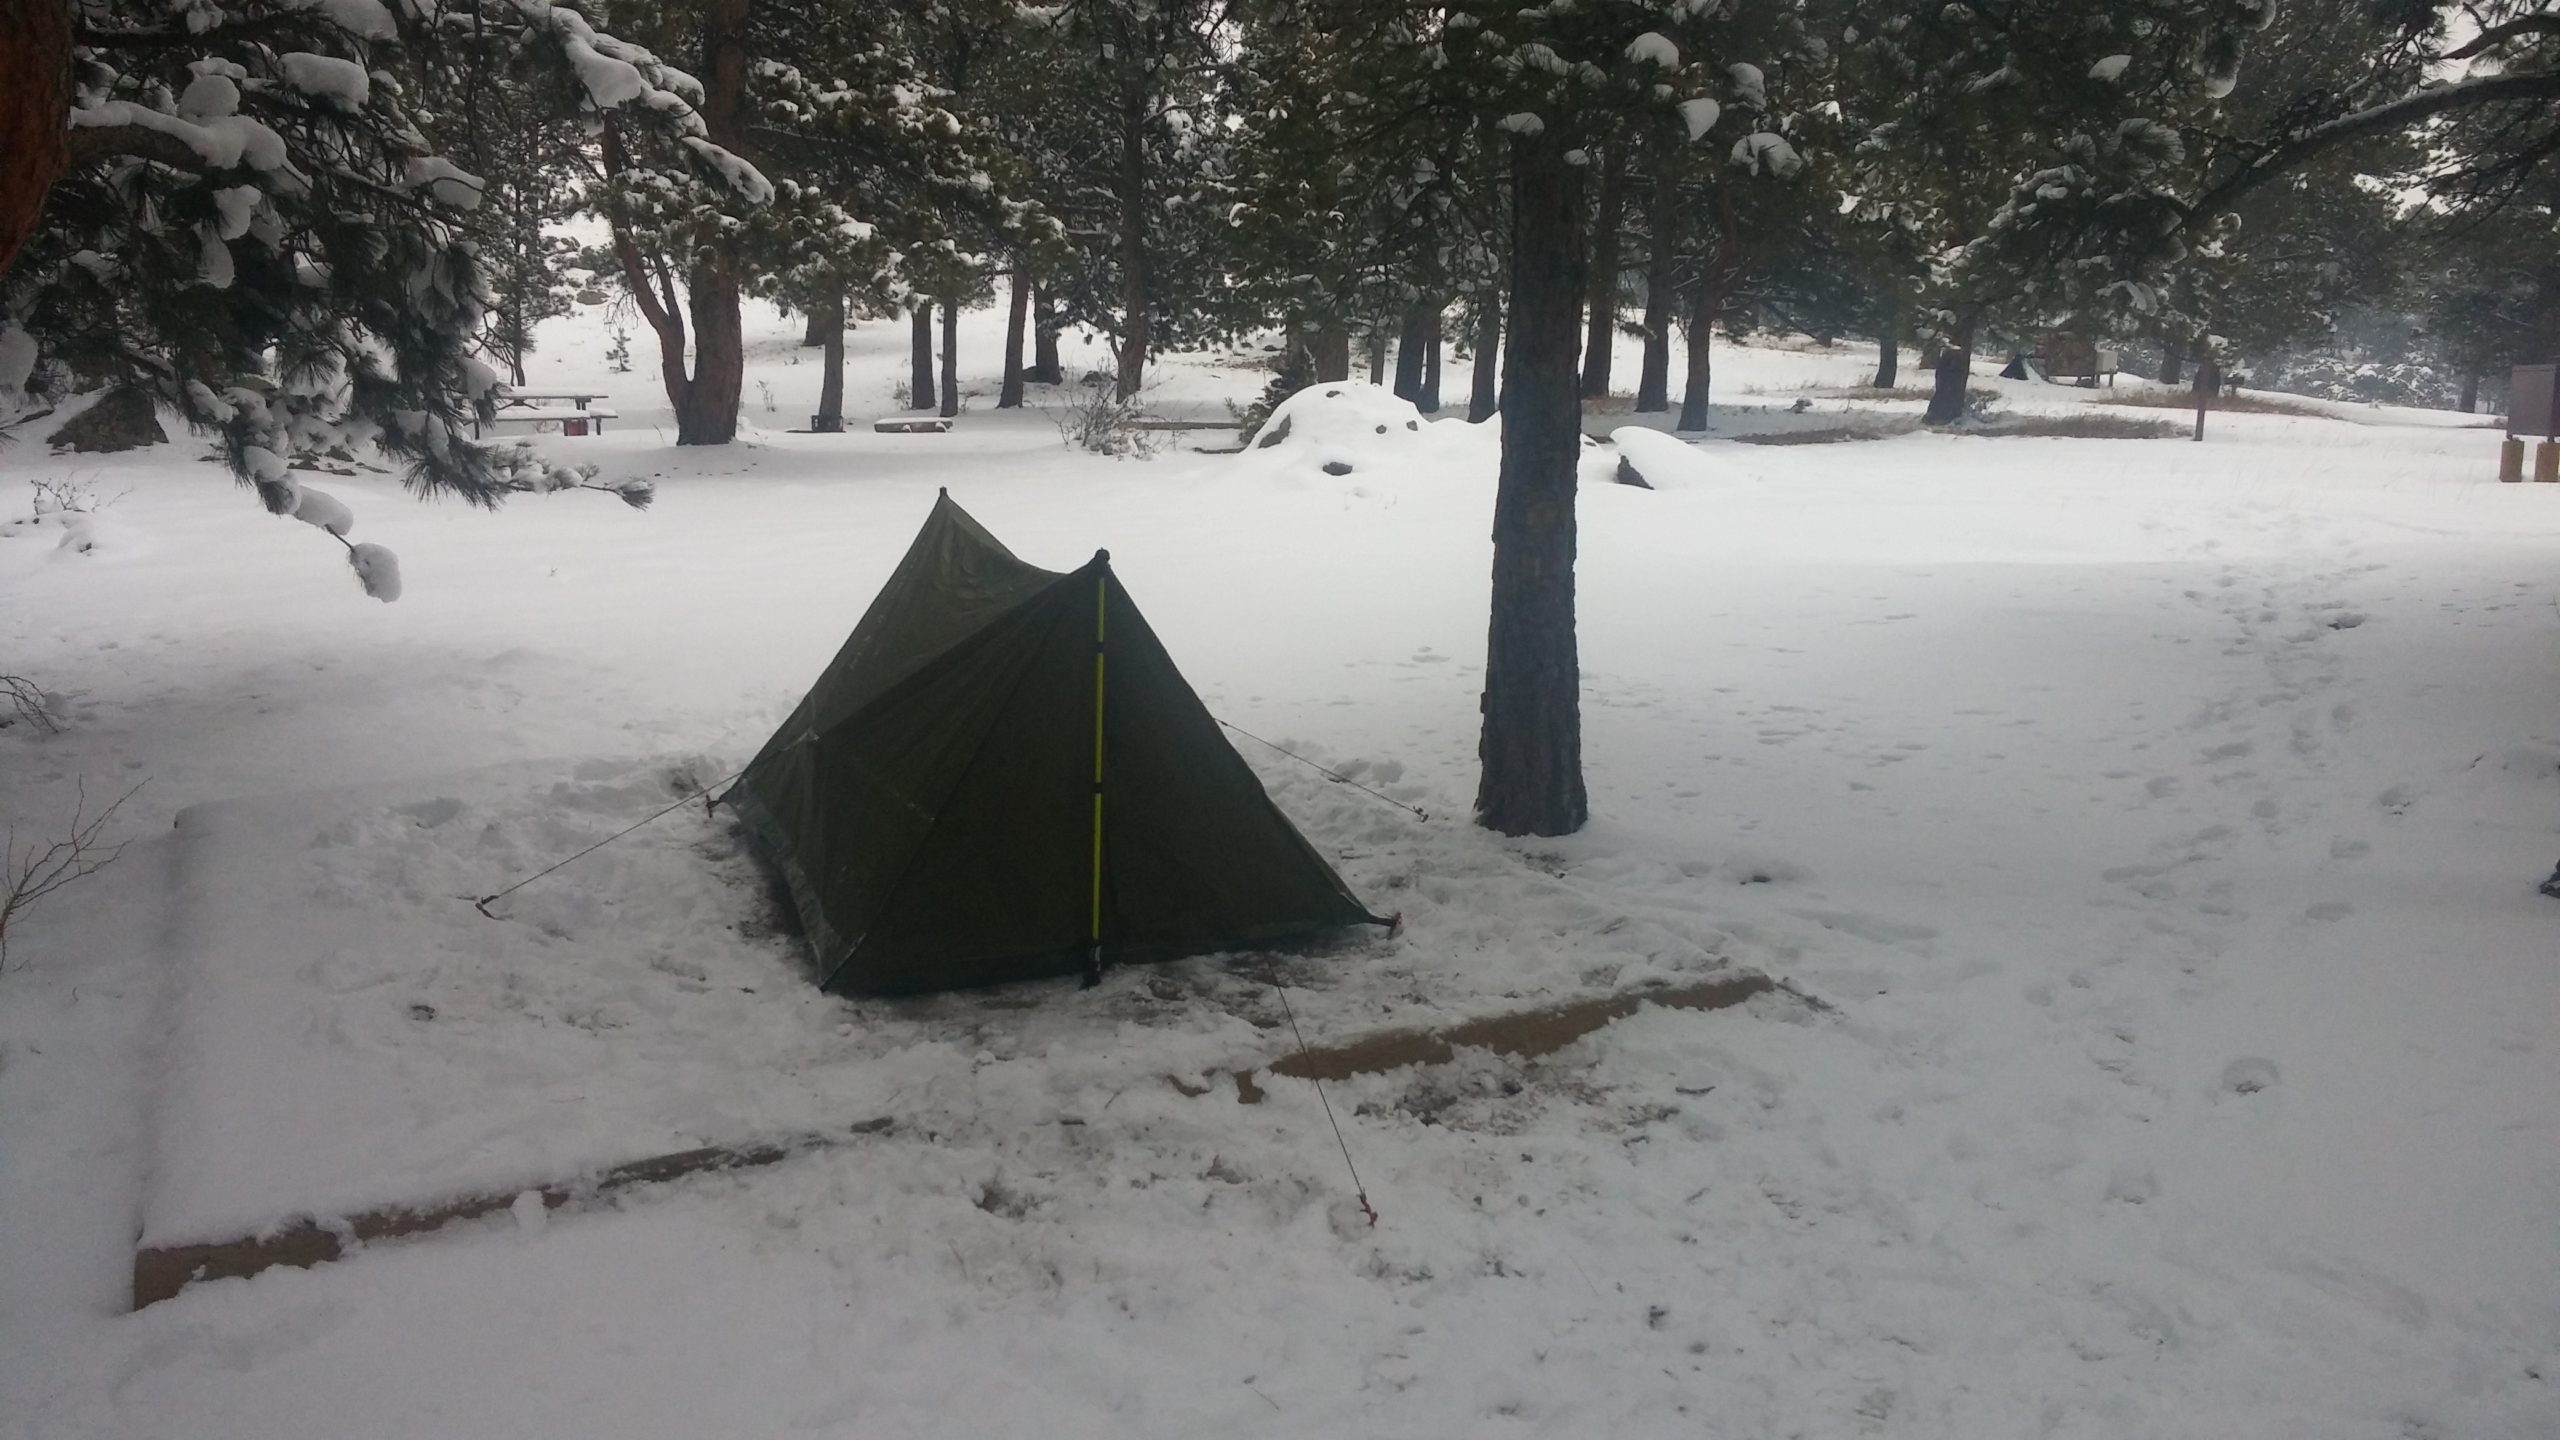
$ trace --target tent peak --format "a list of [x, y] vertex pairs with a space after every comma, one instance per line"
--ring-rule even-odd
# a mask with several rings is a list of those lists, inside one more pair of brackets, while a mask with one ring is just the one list
[[1110, 553], [1107, 548], [1096, 550], [1094, 558], [1095, 562], [1107, 565], [1110, 560]]

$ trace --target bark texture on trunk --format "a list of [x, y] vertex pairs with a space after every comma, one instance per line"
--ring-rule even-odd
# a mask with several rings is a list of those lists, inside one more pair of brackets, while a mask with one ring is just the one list
[[1032, 364], [1025, 377], [1028, 383], [1063, 384], [1063, 372], [1058, 346], [1062, 323], [1052, 299], [1044, 288], [1034, 286], [1033, 302], [1034, 355]]
[[1316, 332], [1310, 347], [1315, 373], [1317, 382], [1341, 382], [1349, 379], [1351, 347], [1347, 326], [1332, 324], [1323, 327]]
[[[703, 247], [685, 277], [687, 295], [680, 304], [673, 275], [662, 259], [641, 254], [622, 215], [608, 207], [612, 244], [629, 293], [658, 340], [662, 380], [676, 420], [678, 445], [726, 444], [735, 437], [743, 385], [743, 331], [735, 257], [716, 247]], [[744, 83], [747, 65], [746, 22], [751, 0], [709, 0], [703, 9], [700, 32], [703, 97], [697, 108], [711, 140], [742, 156], [748, 155], [744, 134]], [[608, 174], [624, 171], [629, 161], [609, 118], [600, 138], [600, 157]], [[688, 318], [693, 355], [687, 368]]]
[[829, 328], [825, 307], [812, 308], [806, 315], [802, 347], [809, 348], [823, 346], [827, 340]]
[[1879, 389], [1893, 389], [1898, 382], [1899, 356], [1900, 305], [1898, 297], [1888, 298], [1883, 314], [1878, 341], [1878, 364], [1873, 385]]
[[918, 302], [911, 310], [910, 396], [909, 409], [929, 410], [938, 408], [937, 388], [933, 349], [934, 336], [932, 306], [930, 302]]
[[1145, 132], [1149, 106], [1144, 88], [1125, 82], [1122, 91], [1121, 152], [1115, 177], [1119, 204], [1118, 248], [1122, 326], [1118, 340], [1115, 397], [1126, 401], [1142, 387], [1152, 333], [1152, 293], [1148, 262]]
[[678, 445], [714, 445], [730, 443], [736, 433], [743, 387], [743, 332], [738, 282], [725, 261], [715, 259], [695, 266], [687, 285], [694, 336], [692, 376], [674, 405]]
[[1703, 272], [1696, 282], [1686, 338], [1686, 368], [1682, 406], [1674, 428], [1680, 431], [1704, 431], [1709, 427], [1712, 368], [1712, 331], [1722, 309], [1722, 296], [1714, 281], [1711, 265], [1702, 265]]
[[1417, 303], [1407, 309], [1400, 324], [1396, 350], [1394, 392], [1397, 396], [1419, 405], [1425, 376], [1426, 326], [1429, 315], [1424, 303]]
[[1581, 441], [1579, 379], [1575, 365], [1587, 276], [1583, 234], [1583, 169], [1567, 163], [1561, 138], [1552, 133], [1512, 139], [1511, 345], [1504, 371], [1501, 465], [1494, 507], [1492, 595], [1476, 809], [1479, 824], [1506, 834], [1564, 835], [1580, 828], [1589, 816], [1581, 764], [1578, 651], [1575, 631], [1576, 481]]
[[1676, 185], [1667, 159], [1658, 160], [1647, 203], [1646, 299], [1643, 317], [1644, 349], [1634, 410], [1643, 414], [1668, 410], [1668, 375], [1672, 313], [1675, 301], [1676, 239], [1674, 228], [1677, 205]]
[[1424, 358], [1423, 377], [1417, 407], [1426, 413], [1435, 413], [1441, 410], [1443, 321], [1442, 311], [1436, 304], [1426, 318], [1424, 340]]
[[823, 431], [842, 430], [845, 339], [845, 307], [840, 299], [811, 313], [812, 324], [820, 331], [822, 351], [822, 382], [814, 428]]
[[1596, 222], [1588, 244], [1588, 326], [1581, 372], [1581, 394], [1588, 399], [1606, 396], [1611, 386], [1621, 252], [1620, 237], [1627, 187], [1625, 144], [1612, 144], [1605, 157]]
[[1497, 413], [1499, 403], [1500, 355], [1503, 335], [1502, 298], [1500, 291], [1489, 287], [1477, 295], [1477, 321], [1473, 344], [1473, 360], [1468, 420], [1472, 423], [1481, 423]]
[[1959, 332], [1941, 347], [1934, 366], [1932, 395], [1923, 419], [1926, 424], [1949, 424], [1961, 419], [1966, 412], [1974, 337], [1974, 321], [1968, 317], [1962, 322]]
[[1025, 379], [1024, 346], [1029, 310], [1030, 284], [1018, 261], [1011, 280], [1001, 385], [996, 408], [1019, 408], [1024, 402]]
[[[725, 249], [707, 248], [695, 262], [687, 281], [694, 350], [691, 379], [680, 396], [673, 396], [678, 445], [724, 445], [735, 437], [743, 388], [743, 330], [737, 262]], [[751, 153], [746, 142], [744, 88], [749, 61], [747, 27], [752, 0], [710, 0], [702, 9], [701, 43], [703, 99], [699, 107], [710, 140], [745, 158]]]
[[940, 404], [939, 414], [944, 417], [956, 417], [959, 413], [960, 396], [957, 375], [957, 304], [946, 301], [941, 308]]
[[0, 163], [0, 273], [4, 273], [37, 228], [50, 186], [68, 171], [71, 162], [66, 121], [70, 103], [69, 74], [74, 32], [70, 6], [62, 0], [0, 0], [0, 156], [9, 157]]
[[1366, 341], [1369, 381], [1373, 385], [1384, 385], [1386, 376], [1386, 345], [1383, 329], [1373, 325], [1367, 334]]

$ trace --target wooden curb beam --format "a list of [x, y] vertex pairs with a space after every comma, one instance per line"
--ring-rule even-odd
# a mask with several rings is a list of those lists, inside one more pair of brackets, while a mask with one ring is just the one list
[[[469, 1196], [432, 1205], [375, 1210], [325, 1223], [306, 1217], [261, 1235], [218, 1242], [139, 1249], [134, 1257], [133, 1306], [136, 1310], [171, 1298], [196, 1281], [249, 1277], [278, 1266], [308, 1268], [349, 1257], [368, 1242], [414, 1236], [510, 1210], [524, 1190]], [[709, 1147], [670, 1153], [617, 1165], [586, 1179], [544, 1185], [537, 1190], [547, 1211], [595, 1201], [626, 1190], [696, 1175], [769, 1166], [793, 1157], [891, 1131], [895, 1121], [883, 1116], [838, 1131], [816, 1132], [777, 1142], [737, 1147]]]
[[[1831, 1009], [1825, 1002], [1758, 972], [1746, 971], [1682, 985], [1655, 986], [1516, 1012], [1481, 1017], [1438, 1030], [1410, 1029], [1381, 1032], [1346, 1042], [1289, 1054], [1266, 1066], [1268, 1074], [1330, 1083], [1407, 1066], [1449, 1063], [1460, 1048], [1479, 1048], [1523, 1059], [1545, 1056], [1649, 1005], [1703, 1012], [1731, 1008], [1762, 994], [1784, 994], [1818, 1011]], [[1244, 1069], [1231, 1072], [1240, 1104], [1259, 1104], [1267, 1092], [1259, 1071]], [[1194, 1097], [1208, 1094], [1213, 1086], [1167, 1077], [1179, 1092]]]

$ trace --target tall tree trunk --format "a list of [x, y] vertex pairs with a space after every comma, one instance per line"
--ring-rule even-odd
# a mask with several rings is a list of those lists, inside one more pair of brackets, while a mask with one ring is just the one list
[[1118, 257], [1120, 266], [1122, 327], [1118, 340], [1115, 397], [1126, 401], [1142, 387], [1151, 342], [1152, 292], [1148, 263], [1146, 182], [1147, 174], [1144, 134], [1149, 112], [1148, 95], [1135, 80], [1122, 83], [1121, 151], [1115, 176], [1119, 203]]
[[819, 347], [825, 344], [831, 330], [825, 306], [818, 306], [810, 309], [805, 316], [804, 334], [800, 343], [803, 348]]
[[2465, 369], [2458, 399], [2458, 409], [2463, 413], [2476, 413], [2482, 377], [2480, 370], [2475, 367]]
[[1443, 310], [1436, 304], [1427, 315], [1424, 334], [1425, 357], [1424, 371], [1418, 407], [1425, 413], [1436, 413], [1441, 409], [1443, 329]]
[[1321, 383], [1346, 381], [1349, 377], [1351, 348], [1348, 327], [1339, 323], [1331, 323], [1322, 327], [1316, 332], [1310, 348], [1316, 380]]
[[[688, 305], [692, 318], [694, 354], [691, 381], [674, 400], [678, 445], [726, 445], [735, 437], [743, 388], [743, 328], [736, 257], [724, 246], [705, 246], [700, 252], [688, 278]], [[700, 77], [704, 96], [698, 106], [710, 140], [745, 159], [752, 153], [746, 143], [744, 95], [748, 65], [747, 26], [752, 0], [707, 0], [702, 9]]]
[[1381, 385], [1385, 383], [1386, 356], [1386, 344], [1382, 327], [1373, 323], [1366, 335], [1366, 349], [1370, 385]]
[[1887, 292], [1880, 322], [1878, 341], [1878, 364], [1873, 385], [1879, 390], [1891, 390], [1898, 382], [1901, 297], [1897, 290]]
[[675, 406], [678, 445], [722, 445], [735, 437], [743, 388], [743, 334], [739, 287], [726, 257], [712, 257], [696, 265], [687, 284], [694, 336], [692, 378]]
[[1018, 408], [1023, 405], [1025, 384], [1024, 343], [1028, 317], [1031, 286], [1021, 261], [1017, 258], [1011, 281], [1002, 378], [997, 408]]
[[960, 395], [957, 374], [957, 318], [959, 305], [947, 299], [941, 306], [942, 353], [940, 363], [940, 416], [950, 418], [959, 415]]
[[1578, 655], [1575, 628], [1576, 485], [1581, 439], [1576, 349], [1588, 273], [1583, 243], [1583, 169], [1566, 162], [1562, 137], [1552, 131], [1511, 139], [1512, 199], [1510, 310], [1512, 334], [1504, 376], [1501, 459], [1493, 530], [1492, 598], [1479, 756], [1482, 768], [1476, 806], [1478, 823], [1502, 833], [1553, 835], [1577, 831], [1589, 817], [1581, 764]]
[[1399, 329], [1395, 361], [1394, 393], [1399, 397], [1419, 405], [1424, 379], [1426, 345], [1424, 335], [1428, 313], [1423, 302], [1417, 302], [1406, 310]]
[[1668, 375], [1676, 261], [1676, 187], [1668, 156], [1658, 157], [1647, 203], [1646, 301], [1643, 314], [1644, 348], [1635, 411], [1654, 414], [1668, 409]]
[[1479, 424], [1497, 413], [1499, 404], [1500, 354], [1503, 335], [1502, 296], [1498, 289], [1490, 286], [1478, 292], [1468, 421]]
[[1063, 371], [1058, 345], [1062, 324], [1055, 305], [1045, 287], [1034, 286], [1033, 306], [1034, 354], [1032, 365], [1025, 378], [1028, 382], [1055, 385], [1063, 383]]
[[1682, 406], [1674, 428], [1681, 431], [1703, 431], [1709, 428], [1711, 416], [1710, 399], [1712, 372], [1712, 331], [1723, 307], [1723, 298], [1711, 258], [1703, 261], [1691, 295], [1692, 309], [1686, 335], [1686, 368]]
[[1924, 423], [1934, 425], [1951, 424], [1966, 414], [1976, 318], [1968, 314], [1961, 319], [1958, 331], [1941, 348], [1934, 367], [1932, 395], [1924, 416]]
[[7, 0], [0, 4], [0, 156], [12, 157], [0, 165], [0, 275], [5, 273], [26, 241], [35, 233], [50, 186], [71, 168], [67, 120], [70, 104], [70, 71], [74, 32], [71, 7], [67, 0]]
[[1620, 142], [1607, 147], [1598, 204], [1598, 219], [1589, 240], [1588, 287], [1588, 330], [1582, 363], [1581, 392], [1585, 398], [1605, 397], [1610, 389], [1615, 336], [1621, 249], [1620, 240], [1627, 186], [1626, 145]]
[[911, 306], [909, 409], [930, 410], [938, 408], [938, 402], [933, 347], [933, 308], [930, 301], [920, 300]]
[[817, 413], [812, 427], [820, 431], [838, 431], [842, 430], [843, 410], [845, 336], [845, 305], [840, 297], [812, 311], [811, 318], [821, 328], [822, 362], [822, 381]]
[[2182, 382], [2186, 354], [2185, 342], [2177, 339], [2170, 339], [2163, 342], [2163, 359], [2159, 379], [2161, 384], [2172, 387]]

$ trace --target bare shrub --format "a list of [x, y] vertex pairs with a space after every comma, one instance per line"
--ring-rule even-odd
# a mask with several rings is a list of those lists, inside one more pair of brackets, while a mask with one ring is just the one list
[[141, 781], [93, 816], [88, 814], [83, 784], [66, 835], [50, 842], [21, 841], [12, 827], [2, 848], [6, 862], [0, 865], [0, 939], [0, 968], [6, 967], [8, 935], [13, 923], [38, 901], [60, 889], [101, 870], [120, 856], [124, 843], [102, 844], [101, 837], [120, 809], [141, 787]]
[[[1841, 387], [1808, 387], [1796, 392], [1807, 396], [1856, 400], [1926, 402], [1933, 398], [1933, 392], [1929, 387], [1905, 386], [1886, 388], [1864, 385]], [[2003, 398], [2002, 392], [1995, 388], [1975, 386], [1967, 389], [1967, 404], [1974, 408], [1984, 408]]]
[[1152, 419], [1138, 395], [1124, 400], [1115, 396], [1108, 378], [1062, 389], [1064, 404], [1041, 407], [1057, 427], [1065, 446], [1115, 458], [1151, 458], [1164, 443], [1159, 432], [1148, 423]]
[[[2327, 419], [2338, 418], [2333, 411], [2309, 400], [2275, 396], [2259, 392], [2241, 393], [2227, 392], [2204, 401], [2207, 411], [2265, 414]], [[2198, 398], [2191, 392], [2163, 389], [2110, 392], [2099, 400], [2101, 404], [2194, 412]]]
[[0, 728], [15, 723], [25, 723], [42, 735], [58, 733], [61, 728], [60, 721], [53, 713], [47, 695], [32, 682], [20, 676], [0, 674], [0, 696], [6, 696], [10, 713], [0, 716]]
[[1829, 427], [1758, 434], [1735, 435], [1731, 438], [1740, 443], [1769, 446], [1792, 446], [1880, 440], [1899, 433], [1907, 433], [1916, 426], [1892, 427], [1867, 427], [1835, 426]]
[[1952, 433], [1990, 437], [2025, 437], [2121, 439], [2153, 439], [2176, 438], [2188, 433], [2185, 426], [2168, 420], [2093, 414], [2018, 417], [1993, 424], [1956, 429]]

